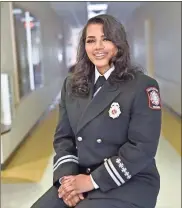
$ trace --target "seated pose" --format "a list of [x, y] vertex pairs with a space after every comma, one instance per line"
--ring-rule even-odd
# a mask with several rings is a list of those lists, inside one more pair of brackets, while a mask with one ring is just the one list
[[133, 66], [131, 62], [128, 42], [124, 28], [121, 23], [111, 16], [107, 15], [99, 15], [88, 20], [86, 25], [83, 30], [78, 49], [78, 54], [74, 72], [69, 75], [65, 80], [62, 89], [60, 108], [60, 118], [55, 132], [54, 143], [55, 154], [54, 158], [53, 179], [53, 185], [31, 208], [65, 208], [69, 207], [82, 208], [153, 208], [155, 207], [160, 187], [160, 179], [158, 171], [156, 167], [155, 156], [159, 140], [161, 127], [161, 108], [159, 87], [156, 80], [144, 74], [141, 69]]

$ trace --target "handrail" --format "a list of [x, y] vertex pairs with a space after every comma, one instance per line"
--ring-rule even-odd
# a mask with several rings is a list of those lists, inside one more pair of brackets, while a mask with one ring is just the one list
[[181, 85], [180, 82], [179, 82], [172, 80], [166, 78], [156, 73], [154, 75], [155, 77], [165, 81], [168, 82], [170, 82], [176, 85]]
[[[164, 102], [163, 101], [163, 106], [171, 113], [175, 116], [181, 119], [182, 115], [180, 113], [176, 112], [176, 110], [171, 107], [171, 106]], [[178, 81], [171, 80], [161, 76], [162, 75], [160, 75], [156, 73], [155, 74], [155, 78], [157, 79], [164, 80], [166, 82], [170, 82], [174, 85], [179, 85], [180, 87], [180, 83], [176, 82]]]
[[171, 114], [180, 119], [182, 119], [182, 115], [174, 110], [172, 107], [165, 103], [161, 104], [165, 107], [164, 108], [168, 110]]

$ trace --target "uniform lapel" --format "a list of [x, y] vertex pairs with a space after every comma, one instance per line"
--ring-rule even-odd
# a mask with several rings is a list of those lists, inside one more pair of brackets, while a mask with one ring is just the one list
[[[89, 122], [101, 113], [114, 99], [121, 91], [121, 87], [120, 87], [117, 85], [111, 85], [107, 80], [106, 83], [104, 85], [94, 98], [91, 100], [90, 101], [82, 114], [81, 118], [79, 120], [77, 127], [77, 133]], [[93, 90], [92, 91], [93, 93]]]
[[79, 124], [81, 117], [82, 119], [82, 116], [87, 108], [89, 104], [92, 100], [93, 91], [94, 89], [94, 85], [95, 75], [93, 75], [90, 83], [89, 84], [89, 90], [90, 88], [89, 95], [86, 97], [79, 97], [76, 99], [77, 103], [77, 108], [75, 109], [77, 113], [74, 112], [74, 116], [76, 114], [78, 114], [78, 117], [76, 117], [77, 119], [76, 124], [77, 122], [77, 128], [78, 126], [78, 122]]

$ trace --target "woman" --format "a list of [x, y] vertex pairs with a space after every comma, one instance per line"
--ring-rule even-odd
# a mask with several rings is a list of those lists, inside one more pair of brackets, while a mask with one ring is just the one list
[[114, 18], [108, 15], [100, 15], [89, 20], [83, 31], [79, 45], [77, 61], [74, 73], [66, 79], [63, 86], [60, 107], [61, 116], [55, 133], [54, 146], [56, 154], [54, 158], [54, 185], [33, 207], [44, 207], [55, 208], [59, 207], [94, 208], [153, 208], [155, 207], [160, 185], [159, 176], [154, 159], [156, 152], [160, 135], [161, 121], [161, 110], [159, 90], [159, 86], [155, 80], [145, 75], [136, 68], [132, 66], [130, 59], [129, 47], [123, 26]]

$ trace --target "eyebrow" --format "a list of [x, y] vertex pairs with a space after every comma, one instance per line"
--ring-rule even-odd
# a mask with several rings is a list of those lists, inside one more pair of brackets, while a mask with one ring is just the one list
[[[85, 38], [95, 38], [95, 36], [88, 36]], [[100, 36], [102, 37], [106, 36], [104, 35]]]

